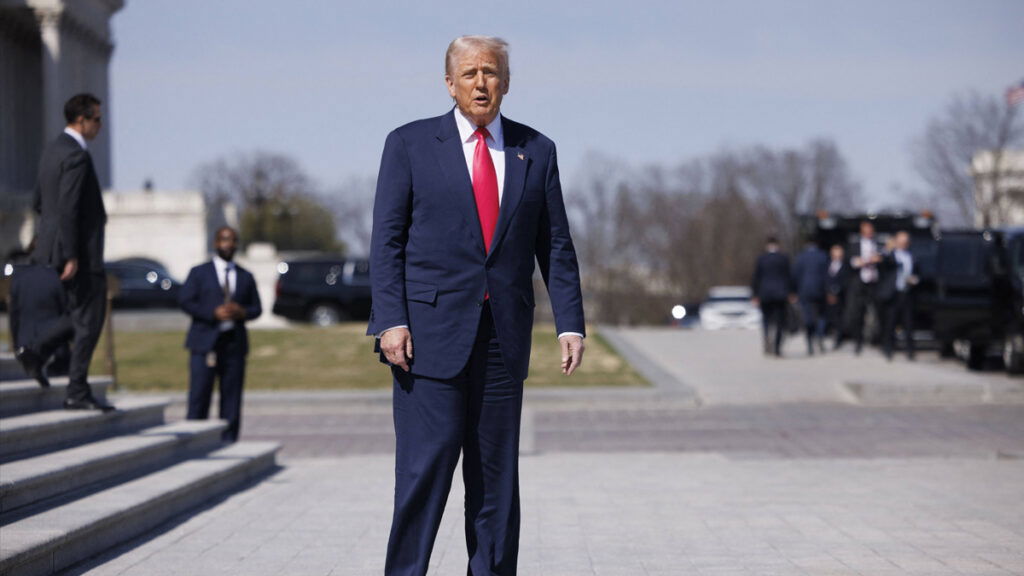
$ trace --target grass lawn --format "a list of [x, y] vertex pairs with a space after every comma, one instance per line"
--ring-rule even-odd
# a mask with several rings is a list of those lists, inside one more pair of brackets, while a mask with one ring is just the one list
[[[364, 335], [365, 323], [350, 323], [327, 329], [304, 327], [281, 330], [252, 330], [246, 384], [247, 390], [308, 389], [384, 389], [390, 387], [389, 372], [372, 351], [372, 339]], [[184, 391], [188, 385], [187, 352], [183, 349], [184, 334], [180, 332], [122, 333], [115, 338], [119, 386], [124, 391]], [[553, 326], [547, 325], [535, 329], [530, 375], [526, 385], [532, 387], [577, 386], [648, 386], [646, 380], [618, 355], [601, 336], [593, 331], [588, 338], [583, 367], [568, 379], [560, 373], [560, 349], [555, 339]], [[107, 373], [104, 357], [105, 342], [100, 341], [91, 370], [93, 374]]]

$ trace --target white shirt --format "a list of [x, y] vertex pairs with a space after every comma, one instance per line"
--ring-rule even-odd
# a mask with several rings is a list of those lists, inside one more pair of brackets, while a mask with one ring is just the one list
[[908, 279], [913, 273], [913, 258], [909, 251], [903, 250], [894, 250], [894, 256], [898, 264], [896, 283], [897, 290], [904, 293], [908, 287]]
[[872, 283], [878, 280], [877, 266], [872, 263], [868, 263], [871, 258], [877, 254], [877, 248], [873, 238], [861, 238], [860, 243], [860, 257], [862, 265], [859, 273], [861, 281], [865, 283]]
[[86, 141], [82, 135], [73, 129], [69, 127], [65, 127], [64, 132], [73, 138], [80, 145], [83, 150], [87, 150], [87, 145]]
[[[500, 113], [485, 127], [491, 136], [485, 140], [495, 168], [497, 178], [499, 207], [501, 202], [504, 186], [505, 164], [504, 144]], [[456, 107], [454, 115], [456, 123], [462, 143], [468, 171], [471, 181], [473, 174], [473, 165], [477, 139], [475, 132], [479, 128], [468, 119]]]
[[[229, 288], [229, 292], [232, 296], [235, 294], [237, 278], [236, 270], [237, 266], [232, 262], [227, 262], [218, 255], [214, 255], [213, 262], [216, 272], [218, 280], [218, 285], [223, 289], [225, 282], [225, 276]], [[222, 332], [233, 329], [236, 321], [230, 320], [226, 320], [220, 323], [219, 330]]]

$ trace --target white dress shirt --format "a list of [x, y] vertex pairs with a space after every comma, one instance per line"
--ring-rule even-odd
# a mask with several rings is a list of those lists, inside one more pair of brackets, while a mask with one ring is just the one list
[[868, 262], [870, 259], [877, 254], [877, 248], [873, 238], [861, 238], [860, 243], [860, 254], [861, 264], [859, 275], [862, 282], [867, 283], [872, 283], [877, 281], [878, 277], [877, 265]]
[[[500, 114], [485, 127], [491, 136], [485, 140], [495, 168], [497, 178], [499, 207], [503, 195], [505, 167], [504, 141]], [[478, 127], [465, 117], [458, 108], [455, 108], [454, 116], [460, 136], [469, 174], [472, 182], [473, 172], [473, 165], [477, 139], [475, 133]]]
[[899, 292], [906, 292], [908, 288], [908, 279], [913, 273], [913, 258], [909, 251], [903, 250], [894, 250], [894, 256], [898, 264], [896, 280], [896, 287]]
[[73, 138], [80, 145], [83, 150], [87, 150], [87, 145], [86, 141], [82, 135], [73, 129], [69, 127], [65, 127], [64, 132]]
[[[217, 274], [218, 284], [222, 290], [225, 283], [225, 276], [229, 288], [229, 292], [232, 296], [235, 294], [237, 278], [236, 267], [235, 263], [226, 261], [217, 255], [214, 255], [213, 262]], [[223, 332], [233, 329], [235, 322], [234, 320], [225, 320], [220, 323], [219, 330]]]

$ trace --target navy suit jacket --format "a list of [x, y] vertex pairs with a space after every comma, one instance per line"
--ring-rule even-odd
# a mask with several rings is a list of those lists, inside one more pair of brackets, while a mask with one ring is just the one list
[[823, 300], [826, 295], [826, 283], [828, 274], [829, 258], [824, 251], [814, 245], [806, 249], [796, 257], [793, 268], [793, 284], [800, 299], [808, 301], [815, 300]]
[[[179, 306], [192, 317], [192, 322], [186, 338], [185, 347], [195, 353], [207, 353], [213, 349], [220, 334], [220, 322], [214, 318], [214, 310], [225, 302], [223, 288], [218, 279], [215, 267], [212, 261], [193, 267], [179, 294]], [[256, 319], [262, 312], [261, 304], [255, 281], [251, 273], [236, 264], [236, 285], [232, 299], [246, 310], [246, 321]], [[234, 331], [234, 336], [241, 338], [242, 354], [248, 354], [248, 336], [244, 321], [236, 321]]]
[[770, 302], [785, 301], [792, 291], [792, 286], [790, 274], [790, 262], [788, 256], [779, 252], [764, 252], [757, 259], [751, 285], [752, 293], [763, 302]]
[[413, 122], [391, 132], [385, 142], [375, 199], [371, 251], [372, 310], [367, 334], [375, 334], [397, 325], [409, 326], [414, 349], [412, 373], [440, 380], [454, 377], [465, 367], [473, 347], [485, 294], [489, 294], [491, 309], [506, 368], [515, 379], [525, 380], [528, 372], [534, 311], [533, 276], [536, 262], [547, 286], [558, 332], [585, 332], [578, 264], [561, 191], [554, 143], [536, 130], [501, 117], [505, 146], [505, 180], [497, 224], [489, 254], [485, 250], [470, 177], [453, 111], [442, 116]]

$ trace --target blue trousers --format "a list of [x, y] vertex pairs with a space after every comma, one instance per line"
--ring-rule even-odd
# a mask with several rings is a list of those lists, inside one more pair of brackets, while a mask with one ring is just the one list
[[460, 453], [465, 491], [465, 533], [469, 560], [467, 573], [472, 576], [511, 575], [516, 574], [520, 525], [518, 459], [523, 383], [512, 378], [505, 368], [489, 307], [484, 304], [475, 345], [465, 369], [452, 380], [438, 380], [412, 374], [393, 367], [394, 383], [393, 406], [396, 437], [395, 502], [385, 570], [387, 576], [421, 576], [425, 575]]

